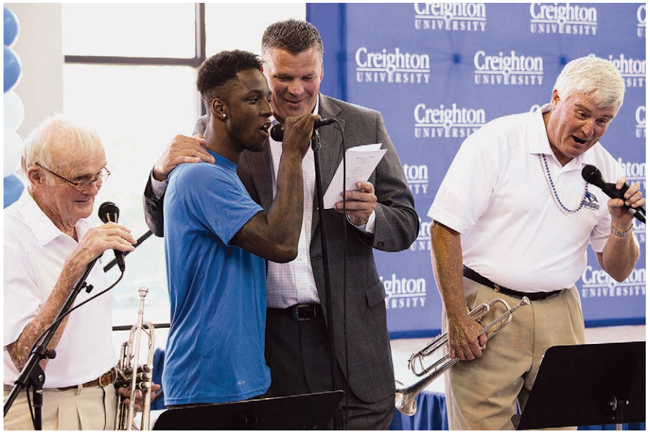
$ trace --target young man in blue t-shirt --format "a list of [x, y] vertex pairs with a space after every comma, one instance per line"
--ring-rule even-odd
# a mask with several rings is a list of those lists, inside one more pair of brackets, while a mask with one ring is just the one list
[[294, 187], [303, 185], [302, 160], [308, 149], [314, 121], [320, 118], [309, 113], [286, 120], [282, 154], [277, 181], [277, 193], [272, 204], [266, 211], [252, 200], [236, 173], [240, 153], [245, 150], [261, 151], [267, 142], [272, 112], [270, 104], [271, 93], [257, 57], [252, 53], [237, 50], [221, 52], [206, 60], [199, 68], [197, 86], [209, 115], [208, 125], [204, 135], [207, 149], [215, 163], [181, 164], [170, 174], [164, 207], [164, 226], [166, 261], [171, 309], [171, 323], [162, 381], [166, 406], [237, 401], [263, 395], [270, 386], [270, 373], [264, 359], [264, 330], [266, 315], [266, 276], [264, 259], [280, 262], [292, 261], [296, 255], [303, 215], [303, 189]]

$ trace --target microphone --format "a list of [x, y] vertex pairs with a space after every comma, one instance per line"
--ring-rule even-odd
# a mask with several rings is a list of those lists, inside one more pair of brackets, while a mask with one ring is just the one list
[[[108, 201], [103, 203], [99, 208], [98, 214], [100, 219], [105, 223], [111, 222], [118, 223], [119, 215], [119, 208], [112, 202]], [[125, 271], [124, 252], [114, 249], [114, 254], [119, 268], [122, 273]]]
[[[271, 128], [270, 134], [273, 139], [278, 142], [283, 142], [284, 124], [279, 123]], [[313, 129], [317, 129], [323, 126], [329, 125], [337, 121], [335, 118], [325, 118], [315, 121]]]
[[[585, 181], [598, 187], [601, 188], [604, 193], [611, 198], [619, 198], [624, 200], [624, 194], [630, 186], [626, 182], [620, 190], [616, 189], [616, 184], [605, 182], [599, 169], [592, 165], [586, 165], [582, 171], [582, 176]], [[624, 204], [624, 208], [636, 218], [645, 224], [645, 210], [643, 207], [633, 208]]]

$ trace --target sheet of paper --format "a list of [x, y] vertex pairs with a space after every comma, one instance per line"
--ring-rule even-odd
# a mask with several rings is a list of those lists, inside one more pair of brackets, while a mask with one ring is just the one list
[[[364, 182], [368, 180], [385, 153], [387, 149], [380, 149], [382, 143], [359, 146], [346, 150], [346, 171], [345, 190], [356, 190], [355, 184], [360, 181]], [[342, 200], [341, 194], [344, 190], [343, 185], [343, 162], [341, 162], [327, 190], [324, 195], [323, 200], [325, 209], [332, 209], [336, 203]]]

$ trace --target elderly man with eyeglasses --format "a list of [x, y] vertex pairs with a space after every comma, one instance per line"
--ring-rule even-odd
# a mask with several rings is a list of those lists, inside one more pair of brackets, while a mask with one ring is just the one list
[[[95, 228], [90, 218], [96, 196], [109, 173], [102, 144], [94, 131], [57, 116], [47, 120], [34, 131], [27, 140], [21, 160], [21, 168], [27, 180], [27, 187], [18, 201], [4, 211], [4, 387], [6, 399], [29, 357], [33, 345], [54, 320], [89, 264], [110, 248], [125, 252], [134, 250], [135, 239], [126, 227], [111, 222]], [[112, 370], [118, 358], [112, 342], [112, 296], [109, 292], [75, 311], [64, 319], [47, 348], [56, 351], [56, 358], [40, 361], [45, 374], [43, 389], [42, 428], [52, 430], [113, 429], [116, 409], [116, 398]], [[34, 429], [27, 395], [22, 391], [4, 418], [4, 429]], [[99, 260], [85, 280], [96, 289], [89, 293], [82, 291], [76, 298], [77, 305], [109, 286]]]

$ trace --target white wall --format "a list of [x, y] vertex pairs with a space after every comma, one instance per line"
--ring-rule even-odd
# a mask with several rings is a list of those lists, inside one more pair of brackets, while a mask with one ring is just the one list
[[41, 3], [4, 3], [17, 17], [19, 26], [19, 36], [12, 49], [18, 54], [22, 64], [22, 76], [14, 90], [21, 99], [25, 108], [25, 115], [24, 120], [18, 131], [19, 135], [24, 139], [35, 126], [45, 118], [56, 112], [63, 112], [63, 68], [64, 60], [62, 50], [62, 5], [58, 3], [47, 4]]

